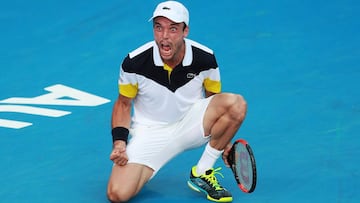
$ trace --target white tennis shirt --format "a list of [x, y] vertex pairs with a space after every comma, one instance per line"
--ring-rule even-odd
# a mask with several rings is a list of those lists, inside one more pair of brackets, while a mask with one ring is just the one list
[[180, 120], [197, 100], [204, 98], [204, 90], [216, 93], [221, 92], [220, 74], [216, 59], [212, 50], [196, 42], [189, 39], [185, 39], [186, 51], [182, 63], [171, 69], [163, 62], [160, 56], [158, 47], [154, 41], [149, 42], [138, 48], [127, 55], [120, 68], [120, 74], [118, 82], [119, 86], [119, 93], [124, 96], [134, 99], [134, 109], [132, 117], [133, 125], [139, 124], [144, 125], [160, 125], [172, 123]]

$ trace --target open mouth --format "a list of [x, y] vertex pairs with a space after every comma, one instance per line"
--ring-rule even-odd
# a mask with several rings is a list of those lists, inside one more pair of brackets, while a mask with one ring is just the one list
[[170, 56], [172, 52], [172, 48], [171, 48], [170, 44], [166, 44], [162, 43], [161, 45], [160, 52], [161, 50], [161, 55], [164, 56]]
[[170, 51], [171, 49], [170, 45], [168, 44], [162, 44], [161, 46], [164, 51]]

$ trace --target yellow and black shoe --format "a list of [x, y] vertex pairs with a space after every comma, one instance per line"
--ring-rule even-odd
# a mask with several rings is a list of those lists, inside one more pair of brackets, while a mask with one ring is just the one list
[[194, 166], [191, 171], [190, 174], [190, 179], [188, 182], [188, 186], [192, 189], [198, 192], [202, 192], [206, 194], [207, 195], [207, 199], [212, 201], [219, 202], [230, 202], [232, 201], [232, 197], [231, 193], [221, 186], [214, 175], [218, 174], [223, 177], [223, 175], [219, 172], [217, 171], [221, 170], [221, 168], [213, 169], [213, 168], [206, 171], [206, 173], [202, 175], [197, 175], [196, 172], [196, 166]]

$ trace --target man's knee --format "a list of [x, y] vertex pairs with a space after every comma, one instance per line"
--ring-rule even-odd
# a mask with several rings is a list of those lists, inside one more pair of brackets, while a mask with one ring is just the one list
[[114, 164], [113, 170], [108, 184], [107, 194], [108, 198], [111, 202], [126, 202], [136, 195], [141, 189], [144, 185], [151, 177], [153, 173], [152, 169], [146, 166], [139, 164], [133, 164], [129, 163], [126, 165], [121, 167]]
[[241, 95], [233, 94], [229, 94], [228, 97], [228, 102], [229, 107], [228, 111], [232, 119], [237, 122], [242, 122], [245, 118], [247, 110], [247, 104], [245, 100]]
[[108, 188], [107, 192], [107, 196], [110, 201], [110, 202], [114, 203], [127, 202], [132, 196], [132, 195], [131, 191], [127, 190], [119, 185], [109, 185]]

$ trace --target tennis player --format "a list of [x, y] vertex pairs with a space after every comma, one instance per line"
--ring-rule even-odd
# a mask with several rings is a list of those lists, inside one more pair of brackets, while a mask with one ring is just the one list
[[232, 194], [221, 186], [216, 177], [219, 172], [220, 168], [214, 169], [215, 162], [221, 155], [225, 162], [231, 145], [231, 141], [246, 116], [247, 105], [242, 96], [230, 93], [221, 93], [220, 73], [216, 59], [212, 50], [203, 45], [187, 38], [189, 31], [189, 13], [182, 3], [174, 1], [167, 1], [158, 4], [150, 20], [153, 24], [154, 41], [149, 42], [129, 53], [122, 62], [119, 79], [119, 95], [114, 105], [112, 115], [112, 126], [113, 146], [110, 158], [114, 163], [108, 185], [107, 195], [111, 202], [125, 202], [136, 195], [149, 180], [170, 160], [183, 151], [204, 146], [204, 151], [199, 160], [191, 169], [188, 184], [194, 190], [205, 193], [208, 199], [217, 202], [232, 202]]

